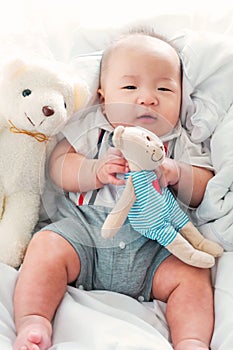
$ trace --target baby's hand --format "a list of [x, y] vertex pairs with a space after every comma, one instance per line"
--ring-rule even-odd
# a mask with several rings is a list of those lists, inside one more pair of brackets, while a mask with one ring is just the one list
[[173, 186], [178, 184], [180, 177], [180, 167], [178, 163], [173, 159], [167, 158], [165, 158], [163, 162], [157, 170], [156, 168], [156, 174], [158, 178], [159, 182], [162, 187], [167, 187], [168, 185]]
[[126, 180], [117, 178], [116, 174], [119, 173], [125, 173], [129, 171], [127, 162], [120, 151], [119, 150], [112, 147], [110, 147], [106, 153], [102, 158], [98, 159], [97, 166], [97, 170], [96, 175], [99, 181], [103, 184], [124, 185]]

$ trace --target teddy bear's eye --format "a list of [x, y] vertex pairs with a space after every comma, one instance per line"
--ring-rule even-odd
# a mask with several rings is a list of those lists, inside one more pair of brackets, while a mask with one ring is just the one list
[[146, 136], [146, 139], [149, 141], [151, 141], [151, 138], [148, 136]]
[[65, 110], [67, 107], [67, 106], [65, 102], [64, 103]]
[[29, 96], [32, 92], [30, 89], [26, 89], [22, 91], [22, 95], [25, 97]]

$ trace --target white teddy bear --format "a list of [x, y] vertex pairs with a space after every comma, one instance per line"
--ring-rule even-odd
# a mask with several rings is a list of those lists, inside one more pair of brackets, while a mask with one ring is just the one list
[[21, 263], [33, 230], [38, 220], [41, 194], [44, 186], [44, 174], [46, 155], [50, 141], [62, 128], [75, 110], [83, 106], [87, 96], [87, 89], [84, 83], [79, 86], [72, 83], [65, 74], [59, 72], [50, 65], [28, 62], [18, 59], [8, 63], [4, 66], [0, 75], [0, 206], [0, 261], [17, 268]]

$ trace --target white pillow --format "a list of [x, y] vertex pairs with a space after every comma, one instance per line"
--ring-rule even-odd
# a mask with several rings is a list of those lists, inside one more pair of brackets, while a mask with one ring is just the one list
[[183, 96], [182, 121], [190, 131], [193, 142], [202, 142], [211, 136], [219, 123], [225, 115], [232, 104], [233, 98], [233, 46], [229, 38], [223, 35], [211, 32], [203, 31], [189, 31], [175, 34], [172, 40], [178, 47], [183, 64], [184, 77], [183, 78]]
[[80, 79], [80, 78], [85, 80], [89, 88], [90, 92], [90, 99], [88, 103], [88, 105], [95, 103], [97, 99], [97, 90], [99, 86], [99, 79], [100, 63], [102, 55], [102, 52], [98, 51], [100, 52], [94, 52], [91, 54], [86, 54], [80, 55], [74, 59], [73, 59], [69, 65], [69, 71], [71, 71], [74, 81]]

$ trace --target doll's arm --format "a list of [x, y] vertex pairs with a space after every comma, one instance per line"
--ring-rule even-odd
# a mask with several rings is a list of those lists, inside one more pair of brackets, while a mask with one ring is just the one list
[[128, 215], [128, 214], [136, 199], [136, 197], [132, 180], [132, 179], [131, 175], [127, 180], [125, 188], [122, 194], [114, 207], [107, 217], [104, 223], [102, 228], [101, 233], [104, 238], [110, 238], [114, 236], [124, 223]]

